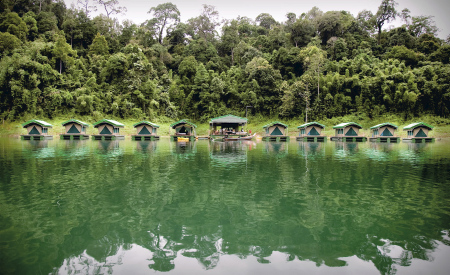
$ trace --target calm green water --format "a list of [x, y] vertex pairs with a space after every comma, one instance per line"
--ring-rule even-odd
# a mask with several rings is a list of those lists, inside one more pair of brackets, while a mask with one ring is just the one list
[[433, 144], [313, 143], [294, 142], [282, 143], [248, 142], [211, 143], [207, 141], [183, 144], [163, 140], [155, 142], [111, 141], [24, 141], [2, 138], [0, 145], [0, 273], [11, 274], [144, 274], [158, 272], [178, 274], [300, 274], [448, 274], [450, 267], [450, 141], [439, 141]]

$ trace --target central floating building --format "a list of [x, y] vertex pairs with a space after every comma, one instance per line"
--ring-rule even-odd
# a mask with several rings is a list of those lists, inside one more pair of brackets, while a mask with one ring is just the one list
[[40, 120], [31, 120], [22, 124], [22, 127], [27, 129], [28, 134], [24, 135], [21, 135], [21, 139], [24, 140], [42, 140], [53, 139], [53, 135], [48, 135], [48, 129], [53, 127], [52, 125], [44, 121]]
[[332, 128], [335, 129], [335, 136], [334, 136], [329, 139], [333, 141], [354, 142], [364, 142], [368, 140], [365, 136], [359, 135], [359, 130], [363, 128], [362, 126], [356, 123], [352, 122], [347, 122], [336, 125]]
[[191, 141], [195, 140], [196, 136], [196, 131], [195, 131], [197, 127], [196, 125], [188, 121], [189, 120], [182, 119], [170, 125], [171, 128], [175, 130], [175, 133], [172, 135], [170, 135], [170, 140], [175, 141], [177, 141], [179, 137], [189, 139], [189, 141]]
[[90, 126], [86, 123], [79, 120], [73, 119], [69, 120], [62, 123], [62, 126], [66, 127], [65, 128], [65, 133], [60, 135], [60, 139], [65, 140], [79, 140], [88, 139], [90, 136], [86, 134], [86, 129]]
[[243, 129], [246, 125], [248, 121], [247, 119], [229, 114], [222, 116], [210, 119], [210, 138], [229, 136], [228, 137], [232, 136], [237, 137], [244, 137], [249, 135]]
[[304, 124], [297, 127], [298, 130], [299, 128], [299, 135], [296, 139], [297, 141], [301, 140], [309, 142], [325, 142], [327, 139], [327, 137], [320, 134], [325, 127], [325, 125], [323, 125], [317, 122], [310, 122]]
[[288, 125], [282, 123], [278, 121], [274, 121], [262, 127], [265, 131], [265, 136], [261, 137], [263, 141], [278, 141], [276, 142], [283, 141], [289, 141], [288, 130]]
[[132, 135], [132, 140], [151, 140], [149, 141], [159, 140], [160, 138], [157, 134], [157, 130], [160, 126], [157, 125], [151, 122], [145, 121], [141, 121], [133, 125], [136, 129], [137, 131], [137, 135]]
[[125, 135], [120, 135], [120, 128], [124, 128], [124, 124], [121, 123], [114, 120], [107, 119], [103, 119], [93, 124], [94, 128], [98, 128], [99, 134], [95, 135], [92, 135], [92, 139], [95, 140], [121, 140], [125, 139]]

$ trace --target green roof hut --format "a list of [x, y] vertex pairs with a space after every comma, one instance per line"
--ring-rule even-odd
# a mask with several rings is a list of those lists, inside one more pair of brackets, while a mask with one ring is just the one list
[[394, 142], [396, 143], [400, 141], [399, 137], [395, 135], [395, 131], [396, 131], [398, 127], [392, 123], [386, 122], [387, 123], [382, 123], [374, 126], [370, 128], [371, 132], [371, 136], [368, 141], [379, 142], [385, 142], [389, 143]]
[[317, 122], [310, 122], [304, 124], [297, 127], [298, 130], [299, 128], [299, 135], [297, 138], [298, 142], [300, 140], [311, 142], [325, 142], [327, 139], [327, 137], [320, 134], [325, 127], [325, 125], [323, 125]]
[[404, 131], [407, 131], [407, 138], [403, 138], [403, 141], [410, 141], [414, 143], [417, 143], [434, 142], [435, 138], [429, 137], [429, 131], [431, 131], [434, 127], [428, 124], [421, 122], [417, 122], [419, 123], [413, 123], [408, 125], [403, 128]]
[[276, 142], [283, 141], [289, 141], [288, 130], [288, 125], [285, 124], [278, 121], [275, 121], [263, 126], [263, 128], [265, 131], [265, 136], [261, 137], [263, 141], [278, 141]]
[[174, 134], [170, 135], [170, 139], [173, 141], [177, 141], [179, 137], [182, 138], [188, 138], [190, 142], [191, 141], [195, 140], [196, 136], [196, 130], [197, 126], [191, 122], [185, 119], [182, 119], [170, 125], [171, 128], [174, 129]]
[[90, 135], [87, 135], [87, 129], [89, 126], [88, 124], [79, 120], [73, 119], [69, 120], [62, 123], [62, 126], [66, 127], [65, 128], [65, 133], [60, 135], [60, 139], [65, 140], [81, 140], [88, 139]]
[[356, 123], [352, 122], [347, 122], [336, 125], [332, 128], [335, 129], [335, 136], [330, 138], [330, 140], [334, 141], [355, 142], [363, 142], [367, 141], [367, 138], [361, 135], [359, 135], [359, 130], [363, 128], [362, 126]]
[[151, 140], [149, 141], [159, 140], [160, 137], [157, 134], [157, 130], [160, 126], [148, 121], [141, 121], [137, 123], [132, 126], [137, 129], [137, 135], [132, 135], [132, 140]]
[[24, 140], [40, 140], [53, 139], [53, 135], [48, 135], [48, 129], [53, 127], [52, 125], [44, 121], [40, 120], [30, 120], [22, 124], [22, 128], [26, 128], [27, 132], [27, 134], [25, 135], [21, 135], [21, 139]]
[[98, 128], [99, 134], [96, 135], [92, 135], [92, 139], [95, 140], [121, 140], [125, 139], [125, 136], [120, 134], [120, 128], [124, 128], [126, 126], [125, 125], [121, 123], [114, 120], [107, 119], [103, 119], [93, 124], [94, 128]]
[[243, 137], [248, 136], [248, 133], [243, 129], [246, 125], [248, 121], [246, 118], [239, 117], [234, 115], [230, 114], [210, 119], [210, 137], [214, 138], [215, 137], [231, 136], [238, 137]]

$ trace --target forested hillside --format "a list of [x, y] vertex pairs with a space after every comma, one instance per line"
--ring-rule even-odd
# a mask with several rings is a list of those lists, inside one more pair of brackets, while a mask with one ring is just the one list
[[[54, 117], [60, 115], [79, 115], [148, 118], [167, 117], [171, 119], [190, 118], [201, 121], [228, 113], [244, 115], [246, 106], [253, 106], [252, 112], [271, 117], [304, 119], [307, 111], [308, 118], [318, 120], [357, 112], [372, 117], [387, 112], [407, 117], [425, 114], [449, 117], [450, 101], [450, 43], [436, 37], [437, 30], [431, 16], [416, 16], [406, 9], [399, 11], [394, 0], [382, 0], [377, 11], [364, 10], [355, 16], [345, 11], [322, 11], [316, 8], [306, 11], [286, 11], [285, 22], [278, 22], [269, 14], [263, 13], [255, 18], [240, 17], [219, 21], [219, 10], [204, 4], [197, 17], [181, 23], [179, 9], [171, 3], [148, 7], [148, 20], [139, 26], [128, 20], [121, 22], [114, 18], [117, 14], [126, 12], [126, 1], [79, 0], [77, 6], [67, 7], [62, 0], [1, 0], [0, 7], [0, 119], [15, 120], [30, 114], [39, 117]], [[401, 19], [404, 24], [397, 28], [385, 29], [394, 18]], [[93, 16], [96, 9], [103, 14]]]

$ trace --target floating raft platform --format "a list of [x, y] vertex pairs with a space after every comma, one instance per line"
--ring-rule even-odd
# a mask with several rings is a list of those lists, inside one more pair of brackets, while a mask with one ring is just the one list
[[331, 139], [329, 140], [334, 141], [351, 142], [365, 142], [367, 141], [367, 137], [360, 136], [348, 137], [340, 137], [334, 136], [329, 138]]
[[290, 137], [288, 136], [263, 136], [262, 139], [262, 141], [266, 141], [281, 142], [286, 142], [290, 141]]
[[430, 143], [435, 142], [435, 138], [427, 137], [415, 137], [411, 138], [403, 138], [403, 142], [420, 143]]
[[21, 140], [53, 140], [53, 136], [51, 135], [21, 135]]
[[160, 138], [160, 136], [152, 135], [132, 135], [131, 137], [133, 141], [152, 141], [159, 140]]
[[60, 139], [63, 140], [84, 140], [89, 139], [89, 135], [83, 134], [60, 134]]
[[196, 140], [196, 136], [192, 135], [171, 135], [170, 138], [171, 141], [177, 141], [178, 139], [178, 137], [183, 138], [188, 138], [190, 142], [191, 141], [195, 141]]
[[123, 135], [92, 135], [92, 140], [124, 140], [125, 138], [125, 136]]
[[313, 142], [326, 142], [327, 140], [327, 136], [300, 136], [296, 137], [297, 142], [298, 141]]
[[372, 138], [369, 138], [369, 141], [372, 142], [389, 143], [399, 143], [400, 141], [400, 137], [376, 137]]

